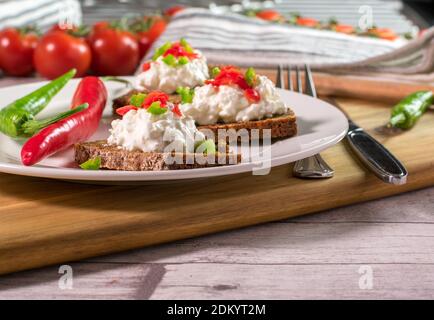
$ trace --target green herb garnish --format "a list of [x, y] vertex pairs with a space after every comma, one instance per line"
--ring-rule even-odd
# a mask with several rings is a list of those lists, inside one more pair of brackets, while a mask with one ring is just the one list
[[167, 108], [163, 108], [161, 105], [160, 101], [155, 101], [147, 108], [147, 112], [151, 113], [153, 115], [159, 115], [163, 114], [167, 112]]
[[182, 103], [192, 103], [194, 95], [194, 90], [193, 88], [185, 87], [178, 87], [176, 90], [176, 94], [177, 92], [180, 96], [181, 94], [181, 99]]
[[196, 142], [195, 145], [195, 153], [214, 154], [216, 153], [216, 146], [214, 140], [210, 139], [208, 139], [208, 140]]
[[221, 71], [220, 68], [216, 67], [213, 67], [211, 71], [212, 77], [216, 77]]
[[177, 59], [171, 54], [169, 54], [163, 58], [162, 59], [163, 62], [170, 66], [175, 67], [177, 64]]
[[247, 83], [250, 87], [253, 87], [255, 85], [256, 79], [256, 73], [254, 69], [255, 68], [249, 67], [246, 72], [245, 75], [245, 79]]
[[182, 56], [178, 58], [178, 65], [187, 65], [185, 64], [189, 63], [189, 59], [187, 57], [183, 56]]
[[193, 49], [190, 45], [186, 40], [185, 38], [181, 38], [180, 40], [180, 44], [184, 49], [187, 53], [193, 53]]
[[172, 46], [171, 42], [166, 42], [164, 45], [156, 49], [152, 59], [155, 61], [156, 60], [166, 52]]
[[140, 108], [142, 105], [147, 95], [143, 93], [139, 93], [132, 96], [131, 96], [130, 100], [130, 104], [138, 108]]
[[101, 165], [101, 158], [102, 157], [98, 156], [97, 157], [90, 159], [80, 165], [81, 168], [85, 170], [99, 170]]

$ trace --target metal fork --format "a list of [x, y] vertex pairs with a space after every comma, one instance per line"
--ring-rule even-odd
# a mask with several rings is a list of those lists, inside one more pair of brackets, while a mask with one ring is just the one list
[[[300, 178], [310, 178], [317, 179], [333, 177], [334, 171], [319, 154], [300, 160], [296, 161], [293, 168], [293, 175]], [[310, 67], [306, 64], [305, 67], [305, 86], [306, 94], [311, 96], [317, 98], [316, 92]], [[276, 87], [284, 89], [285, 87], [284, 74], [282, 65], [279, 65], [277, 72]], [[301, 74], [299, 67], [297, 65], [295, 68], [297, 87], [298, 93], [303, 93], [303, 88]], [[292, 78], [292, 70], [291, 66], [287, 66], [287, 75], [288, 89], [295, 92], [295, 87]]]

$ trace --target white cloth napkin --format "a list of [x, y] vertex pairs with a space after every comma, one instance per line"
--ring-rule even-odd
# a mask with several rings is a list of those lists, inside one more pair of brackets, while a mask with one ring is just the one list
[[241, 66], [274, 67], [279, 64], [299, 64], [310, 63], [313, 69], [332, 73], [340, 73], [378, 77], [386, 79], [423, 82], [434, 82], [434, 28], [432, 28], [421, 38], [408, 42], [404, 40], [391, 41], [374, 38], [353, 36], [329, 31], [311, 29], [271, 23], [232, 13], [219, 14], [206, 9], [190, 8], [176, 15], [162, 36], [155, 44], [145, 59], [152, 57], [153, 49], [168, 41], [174, 41], [184, 36], [195, 48], [203, 51], [207, 57], [210, 64], [233, 64]]
[[11, 27], [19, 27], [29, 25], [36, 25], [42, 30], [47, 29], [53, 25], [59, 23], [70, 23], [73, 25], [80, 25], [82, 20], [81, 6], [78, 0], [64, 0], [60, 1], [56, 0], [22, 0], [18, 1], [0, 1], [0, 28]]

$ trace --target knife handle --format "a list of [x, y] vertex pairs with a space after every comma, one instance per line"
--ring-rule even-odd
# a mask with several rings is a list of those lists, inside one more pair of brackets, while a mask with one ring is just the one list
[[371, 169], [374, 173], [376, 175], [385, 182], [396, 185], [405, 184], [407, 179], [408, 173], [406, 169], [387, 149], [371, 136], [361, 129], [357, 127], [353, 128], [352, 129], [350, 124], [350, 129], [347, 135], [347, 139], [351, 147], [355, 153], [365, 165]]

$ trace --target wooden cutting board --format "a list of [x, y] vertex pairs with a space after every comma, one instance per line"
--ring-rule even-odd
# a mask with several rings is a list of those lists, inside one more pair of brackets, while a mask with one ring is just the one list
[[158, 184], [146, 186], [101, 186], [85, 185], [42, 179], [0, 174], [0, 274], [74, 260], [226, 230], [286, 218], [386, 196], [424, 187], [434, 185], [434, 112], [429, 111], [413, 129], [398, 136], [384, 137], [374, 133], [374, 129], [387, 121], [391, 106], [353, 100], [339, 99], [340, 104], [363, 126], [389, 148], [407, 167], [410, 173], [408, 183], [402, 186], [392, 186], [383, 183], [362, 167], [351, 155], [344, 141], [322, 153], [327, 162], [336, 170], [335, 178], [327, 180], [301, 180], [291, 177], [291, 165], [286, 165], [274, 168], [268, 176], [254, 176], [246, 174], [173, 184]]

